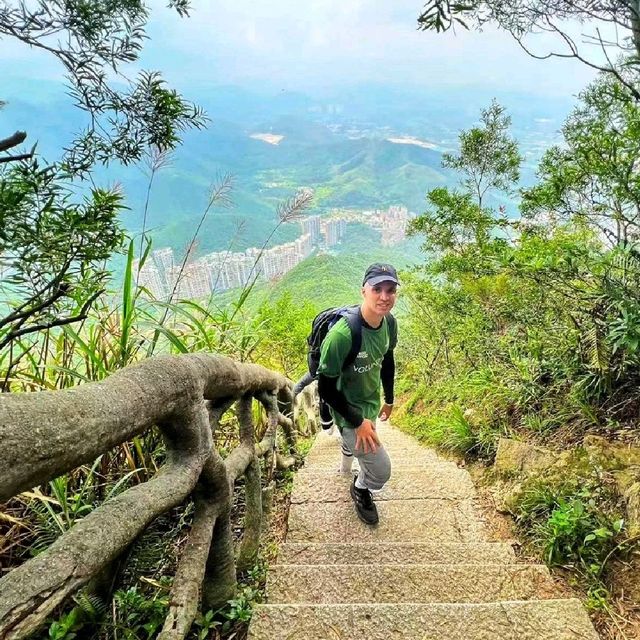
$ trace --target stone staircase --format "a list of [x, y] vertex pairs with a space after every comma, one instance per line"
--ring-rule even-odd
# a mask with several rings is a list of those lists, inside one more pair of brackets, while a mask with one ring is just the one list
[[545, 566], [517, 563], [510, 544], [490, 542], [475, 502], [475, 489], [468, 473], [387, 424], [377, 428], [392, 460], [392, 479], [376, 499], [380, 518], [378, 526], [369, 527], [358, 520], [349, 493], [350, 476], [339, 474], [340, 446], [337, 438], [319, 434], [303, 468], [296, 474], [291, 501], [287, 541], [281, 547], [277, 563], [270, 568], [267, 583], [267, 604], [256, 607], [249, 631], [248, 640], [558, 640], [580, 639], [597, 640], [597, 636], [579, 600], [561, 598]]

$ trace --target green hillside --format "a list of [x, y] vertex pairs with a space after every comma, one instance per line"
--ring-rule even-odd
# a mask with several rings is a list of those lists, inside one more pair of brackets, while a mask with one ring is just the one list
[[[415, 239], [410, 239], [394, 247], [383, 247], [379, 245], [379, 234], [365, 226], [353, 224], [349, 237], [330, 252], [323, 252], [311, 256], [299, 264], [277, 281], [270, 283], [260, 282], [255, 285], [243, 307], [243, 314], [247, 317], [253, 316], [264, 302], [274, 302], [287, 293], [291, 293], [294, 299], [301, 304], [308, 301], [319, 310], [323, 308], [357, 303], [360, 299], [360, 288], [363, 274], [367, 266], [373, 262], [390, 262], [400, 269], [408, 269], [424, 260], [419, 250], [419, 242]], [[240, 289], [216, 293], [214, 300], [216, 306], [223, 308], [236, 302], [240, 295]]]
[[368, 251], [366, 246], [362, 246], [359, 253], [344, 252], [329, 254], [321, 254], [305, 260], [289, 272], [269, 290], [268, 297], [275, 300], [286, 292], [291, 292], [297, 300], [303, 301], [308, 300], [319, 308], [355, 303], [360, 300], [360, 289], [364, 271], [373, 261], [390, 262], [400, 269], [407, 268], [419, 261], [416, 254], [414, 243], [410, 241], [392, 248], [373, 246]]
[[[364, 95], [350, 93], [342, 100], [350, 112], [340, 116], [323, 110], [318, 99], [300, 95], [253, 95], [227, 86], [222, 93], [201, 95], [211, 121], [207, 130], [186, 132], [183, 144], [172, 157], [170, 163], [155, 175], [147, 208], [148, 175], [136, 168], [113, 165], [96, 170], [95, 180], [99, 184], [121, 184], [129, 210], [122, 214], [123, 224], [132, 234], [141, 231], [146, 210], [145, 228], [151, 232], [155, 247], [170, 246], [179, 252], [191, 240], [206, 207], [211, 186], [223, 173], [233, 176], [232, 207], [210, 210], [199, 233], [199, 254], [227, 249], [232, 241], [235, 251], [261, 245], [276, 225], [276, 208], [301, 187], [312, 187], [315, 192], [312, 213], [323, 214], [334, 208], [371, 209], [400, 203], [417, 213], [423, 210], [426, 191], [438, 186], [452, 186], [456, 181], [451, 172], [441, 167], [441, 150], [388, 142], [388, 138], [409, 134], [447, 146], [460, 122], [476, 116], [478, 111], [451, 109], [460, 104], [441, 95], [426, 100], [387, 90]], [[52, 159], [72, 138], [73, 132], [83, 125], [72, 107], [60, 97], [35, 105], [8, 94], [9, 102], [2, 111], [6, 126], [29, 130], [40, 151]], [[552, 124], [541, 124], [533, 117], [558, 112], [558, 106], [534, 106], [521, 100], [515, 104], [521, 122], [520, 129], [526, 139], [544, 143]], [[298, 225], [280, 228], [273, 243], [287, 242], [298, 235]], [[251, 137], [260, 132], [285, 136], [277, 146]], [[492, 206], [506, 203], [491, 200]], [[532, 139], [531, 131], [541, 129]]]
[[[352, 139], [334, 134], [328, 127], [296, 118], [291, 121], [262, 129], [286, 136], [276, 146], [249, 137], [257, 131], [226, 122], [192, 138], [180, 149], [171, 165], [155, 177], [149, 205], [147, 228], [151, 228], [155, 246], [171, 246], [176, 250], [189, 242], [205, 210], [211, 185], [220, 174], [229, 173], [233, 176], [232, 207], [212, 210], [206, 218], [199, 236], [201, 253], [226, 249], [233, 237], [236, 250], [261, 245], [277, 223], [276, 214], [278, 206], [302, 187], [312, 187], [315, 192], [311, 213], [322, 214], [334, 208], [371, 209], [402, 203], [414, 211], [421, 211], [427, 189], [452, 182], [450, 175], [440, 167], [440, 152], [411, 145], [393, 144], [379, 137]], [[146, 184], [138, 178], [122, 174], [113, 177], [123, 183], [131, 209], [125, 220], [127, 227], [134, 230], [141, 227]], [[286, 242], [298, 236], [298, 226], [280, 229], [275, 242]], [[237, 227], [244, 220], [242, 233], [237, 234]]]

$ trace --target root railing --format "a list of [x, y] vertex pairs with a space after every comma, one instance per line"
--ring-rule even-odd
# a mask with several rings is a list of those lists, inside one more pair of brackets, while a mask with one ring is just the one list
[[[33, 633], [56, 607], [116, 561], [154, 519], [193, 496], [195, 511], [190, 535], [179, 560], [170, 595], [170, 606], [160, 640], [181, 640], [187, 634], [199, 607], [218, 608], [235, 594], [237, 569], [248, 569], [256, 559], [263, 520], [262, 483], [259, 458], [264, 457], [268, 483], [276, 457], [286, 466], [294, 462], [275, 453], [277, 428], [282, 427], [290, 454], [295, 451], [296, 432], [291, 418], [291, 387], [286, 377], [257, 365], [237, 363], [222, 356], [204, 354], [156, 357], [118, 371], [105, 380], [62, 391], [0, 395], [0, 503], [90, 461], [109, 450], [157, 425], [166, 444], [166, 462], [154, 477], [106, 501], [61, 536], [46, 551], [12, 570], [0, 580], [0, 639], [19, 640]], [[223, 460], [213, 446], [213, 434], [225, 412], [236, 402], [241, 444]], [[245, 475], [246, 508], [244, 533], [236, 560], [231, 533], [230, 516], [235, 480]], [[269, 421], [263, 440], [256, 444], [251, 406], [255, 397], [265, 407]]]

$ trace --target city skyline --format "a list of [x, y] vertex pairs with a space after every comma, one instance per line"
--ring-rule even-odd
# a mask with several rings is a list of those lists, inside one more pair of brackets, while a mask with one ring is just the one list
[[402, 241], [406, 236], [406, 228], [410, 215], [406, 207], [397, 205], [384, 210], [351, 211], [345, 210], [332, 212], [326, 219], [316, 215], [304, 217], [300, 221], [302, 234], [294, 241], [267, 248], [252, 247], [242, 252], [223, 251], [210, 253], [193, 260], [177, 264], [173, 249], [169, 247], [163, 247], [152, 251], [142, 267], [137, 259], [133, 265], [138, 287], [144, 288], [156, 299], [201, 299], [214, 293], [245, 286], [253, 279], [272, 281], [282, 276], [312, 254], [315, 249], [329, 249], [339, 244], [346, 234], [347, 223], [359, 222], [380, 231], [382, 246], [390, 246]]

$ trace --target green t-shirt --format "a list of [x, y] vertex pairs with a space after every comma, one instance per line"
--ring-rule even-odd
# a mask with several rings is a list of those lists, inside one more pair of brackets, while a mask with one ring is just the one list
[[[380, 373], [382, 361], [389, 347], [389, 329], [386, 317], [376, 330], [362, 325], [362, 341], [360, 350], [353, 364], [343, 371], [343, 365], [351, 347], [351, 331], [345, 318], [341, 318], [328, 332], [322, 343], [318, 373], [327, 377], [338, 378], [337, 387], [344, 395], [349, 404], [359, 408], [365, 418], [375, 421], [381, 406], [381, 384]], [[339, 414], [332, 410], [335, 422], [340, 427], [354, 427]]]

